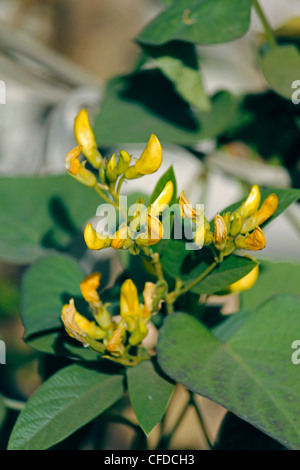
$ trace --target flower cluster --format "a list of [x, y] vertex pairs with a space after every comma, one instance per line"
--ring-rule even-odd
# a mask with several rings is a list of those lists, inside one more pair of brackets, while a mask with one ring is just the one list
[[136, 287], [131, 279], [127, 279], [121, 286], [120, 299], [120, 315], [112, 317], [108, 311], [108, 304], [103, 304], [97, 290], [100, 284], [101, 274], [96, 272], [88, 276], [81, 282], [80, 286], [82, 295], [88, 304], [93, 320], [89, 320], [77, 311], [73, 299], [63, 307], [61, 316], [65, 329], [69, 336], [82, 343], [85, 347], [89, 347], [102, 355], [120, 362], [130, 365], [135, 359], [130, 353], [131, 347], [139, 347], [148, 333], [148, 324], [151, 318], [158, 310], [154, 311], [155, 301], [155, 295], [156, 285], [150, 282], [146, 282], [143, 293], [143, 305], [139, 301], [138, 292]]
[[198, 220], [202, 219], [203, 223], [199, 224], [195, 234], [194, 243], [199, 244], [210, 245], [218, 251], [221, 257], [227, 256], [237, 249], [241, 249], [255, 251], [263, 249], [266, 244], [265, 236], [260, 226], [273, 215], [277, 208], [278, 202], [278, 198], [276, 194], [272, 193], [261, 203], [261, 195], [258, 185], [253, 185], [247, 198], [239, 208], [232, 212], [227, 212], [223, 215], [217, 214], [214, 219], [212, 231], [210, 224], [202, 212], [194, 209], [186, 197], [184, 192], [181, 193], [179, 202], [182, 216], [191, 219], [196, 226]]
[[[83, 184], [96, 190], [103, 200], [113, 205], [120, 212], [120, 190], [124, 181], [139, 178], [153, 173], [158, 170], [162, 162], [162, 147], [157, 137], [152, 134], [141, 156], [132, 164], [132, 156], [123, 149], [117, 157], [113, 154], [109, 159], [104, 159], [98, 150], [94, 135], [90, 125], [87, 110], [82, 110], [75, 119], [74, 131], [78, 146], [69, 152], [64, 161], [69, 174]], [[115, 249], [128, 249], [133, 253], [138, 253], [140, 248], [158, 243], [163, 238], [163, 227], [159, 216], [171, 201], [173, 194], [173, 183], [169, 181], [154, 203], [146, 209], [140, 209], [142, 201], [136, 200], [137, 207], [133, 215], [122, 214], [125, 219], [113, 234], [98, 233], [89, 222], [84, 231], [84, 238], [89, 250], [99, 250], [110, 246]], [[80, 159], [81, 152], [87, 158], [82, 163]], [[85, 168], [88, 160], [91, 169]]]

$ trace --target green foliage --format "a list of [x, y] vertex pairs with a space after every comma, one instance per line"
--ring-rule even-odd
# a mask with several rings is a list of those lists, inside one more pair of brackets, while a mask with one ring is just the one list
[[192, 42], [200, 44], [213, 44], [231, 41], [245, 34], [249, 28], [251, 4], [251, 0], [193, 0], [192, 2], [188, 0], [180, 0], [173, 3], [147, 26], [139, 35], [137, 39], [139, 42], [149, 44], [162, 44], [172, 40], [178, 39]]
[[0, 199], [5, 202], [0, 209], [0, 257], [3, 261], [27, 264], [50, 252], [64, 251], [79, 232], [83, 223], [95, 213], [95, 209], [101, 202], [99, 196], [88, 188], [80, 185], [69, 176], [21, 177], [2, 177], [0, 185]]
[[261, 67], [267, 81], [272, 89], [285, 98], [291, 100], [293, 91], [292, 86], [293, 81], [299, 77], [300, 63], [300, 54], [297, 48], [291, 45], [287, 45], [279, 47], [272, 48], [261, 58]]
[[71, 298], [81, 297], [80, 284], [84, 277], [84, 273], [75, 260], [65, 255], [55, 255], [40, 260], [29, 269], [24, 277], [23, 285], [22, 316], [26, 332], [26, 336], [52, 329], [62, 327], [62, 323], [60, 317], [63, 305], [68, 303]]
[[129, 368], [127, 371], [128, 389], [132, 406], [138, 420], [139, 424], [147, 436], [155, 426], [161, 419], [165, 412], [173, 392], [174, 388], [174, 384], [170, 382], [167, 378], [163, 376], [161, 371], [149, 361], [140, 363], [137, 367]]
[[93, 419], [110, 407], [121, 398], [124, 392], [124, 379], [122, 375], [115, 375], [105, 374], [95, 370], [85, 368], [79, 365], [72, 365], [63, 369], [54, 375], [37, 390], [20, 415], [11, 436], [8, 448], [12, 450], [44, 450], [56, 444]]
[[185, 385], [188, 389], [214, 400], [286, 446], [295, 449], [300, 447], [300, 428], [298, 408], [299, 376], [291, 360], [291, 345], [295, 337], [295, 332], [299, 326], [299, 298], [291, 296], [277, 296], [253, 310], [236, 315], [223, 324], [215, 335], [195, 319], [183, 313], [177, 313], [167, 318], [160, 334], [158, 345], [158, 356], [160, 367], [174, 380]]
[[300, 284], [300, 265], [286, 262], [273, 262], [265, 260], [260, 261], [260, 272], [259, 277], [252, 289], [241, 293], [241, 305], [243, 309], [254, 308], [278, 293], [278, 286], [280, 282], [280, 294], [289, 294], [297, 296], [300, 296], [300, 292], [299, 288]]

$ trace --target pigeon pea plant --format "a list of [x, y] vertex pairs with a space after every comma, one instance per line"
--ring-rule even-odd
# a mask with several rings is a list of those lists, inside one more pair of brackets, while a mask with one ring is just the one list
[[[0, 257], [6, 262], [29, 266], [22, 280], [22, 319], [25, 329], [24, 340], [39, 356], [42, 384], [25, 404], [0, 396], [0, 428], [5, 419], [4, 408], [21, 409], [9, 438], [8, 449], [84, 448], [85, 444], [97, 449], [108, 424], [117, 422], [130, 427], [136, 434], [131, 448], [146, 449], [149, 444], [148, 436], [155, 427], [155, 448], [168, 449], [187, 410], [193, 407], [208, 448], [217, 449], [239, 448], [300, 449], [299, 393], [300, 377], [292, 358], [291, 346], [299, 335], [299, 265], [291, 263], [274, 263], [260, 258], [268, 239], [267, 226], [300, 198], [299, 182], [299, 108], [291, 102], [291, 84], [300, 68], [298, 41], [293, 22], [273, 32], [257, 0], [164, 0], [164, 10], [135, 38], [141, 50], [141, 60], [132, 74], [114, 78], [108, 82], [103, 103], [92, 130], [87, 111], [83, 109], [76, 118], [74, 128], [77, 145], [65, 158], [67, 175], [1, 178], [0, 192], [5, 208], [0, 209]], [[177, 143], [203, 162], [202, 184], [205, 188], [210, 170], [210, 157], [192, 145], [206, 139], [214, 139], [216, 152], [221, 151], [221, 156], [213, 164], [223, 164], [242, 147], [245, 159], [271, 172], [275, 160], [289, 172], [292, 183], [273, 188], [234, 173], [247, 189], [243, 199], [218, 212], [209, 221], [204, 211], [202, 195], [197, 206], [190, 204], [187, 187], [177, 192], [176, 168], [170, 167], [157, 182], [151, 195], [129, 192], [134, 180], [155, 173], [162, 165], [163, 151], [160, 141]], [[202, 81], [196, 46], [230, 42], [248, 32], [252, 7], [264, 26], [264, 34], [255, 40], [257, 62], [270, 88], [260, 94], [240, 97], [223, 90], [208, 98]], [[208, 398], [228, 410], [215, 440], [210, 436], [197, 395]], [[106, 260], [99, 261], [97, 254], [104, 251], [120, 260], [124, 271], [109, 284], [106, 278]], [[149, 140], [139, 159], [124, 150], [109, 154], [108, 149], [122, 142], [145, 142]], [[108, 218], [107, 228], [93, 217], [105, 207], [112, 209], [116, 217]], [[174, 402], [182, 410], [172, 429], [168, 425]], [[224, 316], [222, 308], [227, 298], [237, 300], [237, 306]], [[129, 400], [137, 421], [127, 419], [122, 412]], [[177, 390], [185, 391], [186, 403], [177, 403]], [[234, 167], [239, 169], [242, 158], [237, 158]], [[127, 205], [122, 190], [126, 183]], [[288, 218], [281, 217], [283, 226]]]
[[[209, 223], [201, 207], [193, 208], [183, 190], [177, 198], [175, 177], [172, 167], [159, 180], [147, 205], [136, 204], [124, 214], [124, 207], [120, 204], [122, 183], [157, 172], [162, 162], [162, 148], [158, 138], [153, 134], [140, 157], [136, 161], [125, 150], [105, 160], [99, 153], [86, 110], [81, 110], [75, 121], [75, 136], [79, 145], [68, 154], [65, 161], [68, 174], [100, 197], [99, 204], [109, 204], [126, 219], [105, 233], [97, 231], [90, 221], [85, 227], [83, 236], [88, 249], [97, 251], [111, 249], [140, 258], [144, 264], [143, 276], [148, 276], [141, 293], [132, 278], [123, 275], [112, 288], [98, 294], [102, 273], [94, 272], [84, 276], [73, 260], [61, 254], [42, 259], [27, 272], [24, 283], [24, 320], [28, 344], [42, 351], [58, 355], [64, 354], [74, 362], [50, 377], [30, 399], [18, 418], [10, 440], [10, 448], [47, 448], [59, 442], [119, 401], [127, 388], [140, 427], [147, 435], [164, 416], [176, 382], [185, 385], [190, 394], [188, 405], [195, 406], [202, 426], [203, 422], [193, 392], [198, 392], [212, 398], [253, 421], [270, 434], [276, 433], [262, 412], [259, 424], [259, 411], [251, 404], [244, 404], [240, 394], [247, 393], [251, 402], [265, 391], [256, 385], [266, 356], [260, 355], [257, 371], [247, 355], [243, 358], [242, 352], [231, 352], [219, 341], [233, 331], [233, 337], [242, 334], [242, 340], [253, 339], [252, 329], [255, 328], [255, 343], [262, 347], [257, 313], [236, 313], [239, 318], [222, 322], [215, 337], [205, 325], [206, 303], [211, 294], [238, 292], [249, 289], [254, 285], [259, 275], [259, 265], [255, 259], [243, 253], [243, 249], [252, 252], [264, 249], [266, 242], [263, 227], [281, 213], [297, 194], [283, 190], [262, 191], [255, 184], [246, 199], [220, 212]], [[186, 239], [174, 239], [174, 230], [164, 239], [164, 224], [161, 217], [173, 201], [177, 201], [178, 212], [170, 213], [167, 219], [173, 228], [176, 218], [193, 229], [193, 249], [186, 250]], [[261, 316], [276, 315], [277, 309], [283, 314], [281, 302], [262, 306]], [[167, 447], [172, 435], [165, 435], [162, 424], [158, 447]], [[36, 282], [41, 275], [45, 286], [36, 292]], [[207, 431], [203, 428], [208, 445], [212, 447]], [[48, 298], [51, 304], [51, 319], [46, 304]], [[241, 328], [237, 327], [240, 321], [246, 325]], [[87, 158], [81, 162], [81, 152]], [[274, 406], [272, 399], [266, 406]], [[141, 194], [136, 202], [143, 201]]]

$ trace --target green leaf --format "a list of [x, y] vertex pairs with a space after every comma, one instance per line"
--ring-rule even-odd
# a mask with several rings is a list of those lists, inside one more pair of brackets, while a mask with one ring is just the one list
[[242, 420], [233, 414], [231, 413], [227, 413], [219, 431], [216, 442], [214, 446], [214, 450], [284, 450], [285, 447], [256, 428], [248, 423]]
[[101, 146], [109, 146], [127, 142], [136, 143], [147, 142], [151, 133], [155, 133], [162, 142], [169, 142], [177, 144], [189, 144], [204, 139], [214, 137], [233, 127], [239, 127], [243, 124], [245, 117], [239, 112], [239, 99], [227, 92], [220, 92], [213, 96], [211, 101], [212, 109], [208, 112], [192, 112], [187, 103], [180, 98], [173, 88], [169, 80], [165, 78], [160, 71], [154, 69], [140, 71], [128, 76], [115, 77], [107, 83], [105, 97], [101, 106], [101, 110], [95, 120], [94, 129], [97, 142]]
[[71, 339], [63, 329], [58, 331], [41, 332], [41, 334], [32, 336], [26, 338], [26, 344], [32, 348], [42, 353], [68, 357], [75, 360], [95, 361], [99, 361], [100, 354], [88, 348], [84, 348], [80, 342]]
[[[201, 250], [191, 251], [187, 250], [184, 241], [176, 240], [170, 240], [162, 253], [161, 260], [164, 271], [171, 277], [175, 279], [180, 279], [186, 282], [194, 280], [202, 274], [214, 262], [214, 258], [210, 248], [204, 246]], [[203, 293], [210, 294], [217, 292], [224, 289], [250, 272], [256, 265], [256, 261], [246, 257], [231, 255], [223, 260], [206, 278], [191, 289], [191, 292], [199, 294]]]
[[292, 87], [292, 83], [299, 78], [300, 62], [300, 54], [296, 46], [290, 45], [285, 45], [272, 48], [264, 54], [260, 61], [264, 75], [271, 88], [280, 95], [290, 100], [294, 91]]
[[10, 437], [8, 449], [13, 450], [42, 450], [47, 449], [61, 441], [102, 413], [122, 397], [124, 393], [124, 379], [122, 375], [113, 375], [101, 373], [95, 370], [90, 370], [78, 365], [71, 365], [61, 370], [45, 382], [40, 387], [29, 400], [24, 409], [20, 414]]
[[300, 284], [300, 264], [295, 264], [283, 262], [274, 262], [263, 260], [261, 260], [259, 269], [260, 273], [258, 278], [254, 286], [250, 290], [242, 292], [240, 296], [241, 300], [241, 305], [243, 309], [254, 308], [274, 295], [277, 294], [280, 286], [280, 294], [288, 294], [300, 296], [300, 292], [299, 288]]
[[300, 449], [300, 419], [298, 411], [298, 401], [300, 382], [300, 376], [291, 360], [292, 352], [291, 345], [298, 336], [300, 325], [299, 313], [300, 305], [299, 298], [287, 295], [274, 297], [267, 302], [251, 311], [236, 314], [228, 320], [229, 326], [227, 333], [226, 323], [221, 326], [218, 337], [214, 335], [194, 318], [186, 314], [178, 313], [169, 316], [160, 332], [158, 343], [158, 356], [159, 364], [167, 375], [191, 390], [213, 400], [289, 448]]
[[148, 361], [141, 363], [135, 367], [127, 368], [128, 390], [132, 406], [138, 421], [145, 434], [149, 435], [152, 430], [158, 422], [162, 419], [174, 390], [174, 384], [167, 379], [158, 368], [154, 366], [152, 362]]
[[73, 239], [77, 236], [82, 225], [87, 219], [96, 213], [96, 209], [102, 200], [93, 190], [82, 185], [70, 176], [62, 176], [24, 177], [2, 177], [0, 183], [0, 200], [5, 201], [0, 210], [0, 259], [9, 262], [15, 262], [19, 264], [31, 263], [39, 257], [56, 250], [65, 250]]
[[200, 71], [196, 49], [194, 45], [183, 41], [173, 41], [165, 45], [159, 46], [154, 46], [142, 45], [144, 52], [153, 58], [156, 65], [161, 71], [173, 84], [178, 94], [191, 105], [202, 111], [207, 111], [211, 109], [210, 101], [205, 91]]
[[155, 44], [162, 44], [172, 40], [182, 40], [202, 44], [216, 44], [231, 41], [245, 34], [249, 27], [250, 20], [251, 0], [180, 0], [170, 4], [172, 5], [156, 17], [139, 35], [137, 39], [140, 43]]
[[65, 255], [55, 255], [40, 260], [30, 267], [23, 278], [22, 291], [22, 306], [21, 313], [26, 332], [26, 337], [39, 332], [56, 328], [60, 328], [63, 326], [60, 318], [63, 305], [69, 302], [71, 298], [81, 297], [80, 283], [85, 276], [81, 268], [74, 259]]

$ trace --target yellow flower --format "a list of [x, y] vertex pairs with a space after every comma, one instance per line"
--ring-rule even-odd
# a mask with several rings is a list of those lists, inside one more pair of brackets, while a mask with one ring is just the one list
[[132, 179], [140, 177], [144, 175], [151, 174], [157, 171], [160, 166], [162, 162], [162, 148], [160, 143], [157, 137], [153, 134], [152, 134], [145, 149], [140, 157], [136, 162], [134, 166], [128, 168], [125, 173], [125, 178]]
[[109, 182], [115, 182], [117, 179], [117, 165], [115, 155], [114, 153], [108, 161], [106, 167], [106, 177]]
[[94, 187], [97, 182], [95, 175], [90, 171], [85, 168], [86, 161], [82, 163], [78, 160], [81, 153], [81, 147], [77, 146], [67, 154], [65, 161], [65, 165], [68, 173], [80, 182], [85, 185], [90, 187]]
[[243, 220], [244, 219], [245, 219], [252, 215], [255, 211], [256, 212], [260, 204], [261, 198], [261, 196], [259, 188], [257, 185], [253, 185], [251, 189], [249, 194], [247, 198], [236, 212], [240, 214]]
[[74, 128], [75, 137], [78, 143], [82, 148], [84, 154], [93, 167], [98, 169], [100, 166], [102, 161], [102, 157], [98, 150], [94, 135], [90, 125], [87, 111], [84, 109], [79, 112], [79, 113], [75, 119]]
[[219, 214], [217, 214], [214, 219], [214, 243], [217, 249], [221, 251], [225, 248], [227, 237], [227, 229], [225, 221], [223, 217]]
[[122, 355], [124, 351], [124, 347], [123, 342], [125, 338], [126, 328], [125, 326], [119, 326], [113, 333], [110, 339], [106, 345], [106, 350], [112, 354], [113, 355], [121, 356]]
[[121, 224], [119, 228], [115, 233], [113, 237], [112, 244], [111, 243], [112, 248], [116, 250], [122, 248], [128, 240], [129, 235], [128, 234], [128, 227], [126, 223], [125, 222]]
[[71, 299], [68, 305], [64, 305], [62, 311], [61, 318], [64, 324], [66, 330], [70, 337], [74, 338], [82, 343], [86, 346], [89, 346], [88, 338], [97, 339], [102, 339], [106, 336], [106, 332], [96, 325], [94, 321], [89, 321], [79, 313], [77, 311], [74, 304], [74, 299]]
[[87, 302], [92, 303], [98, 303], [100, 302], [100, 298], [98, 293], [97, 290], [100, 284], [101, 274], [102, 273], [94, 272], [88, 276], [81, 282], [80, 287], [82, 295]]
[[234, 283], [230, 285], [228, 289], [230, 293], [234, 293], [243, 291], [248, 290], [253, 287], [257, 280], [259, 275], [259, 265], [256, 265], [248, 274], [239, 280]]
[[166, 209], [166, 208], [170, 203], [173, 196], [173, 185], [172, 181], [168, 181], [160, 194], [152, 204], [148, 210], [151, 216], [157, 216]]
[[129, 155], [129, 153], [123, 150], [121, 152], [120, 150], [119, 160], [117, 164], [117, 174], [118, 176], [122, 175], [126, 171], [130, 164], [131, 160], [131, 155]]
[[153, 217], [152, 215], [148, 214], [146, 228], [144, 232], [140, 234], [136, 237], [136, 241], [137, 245], [142, 246], [148, 246], [156, 244], [163, 238], [164, 231], [163, 226], [161, 222], [157, 217]]
[[112, 242], [111, 238], [109, 236], [100, 234], [95, 231], [92, 226], [91, 223], [88, 223], [84, 231], [84, 239], [86, 244], [89, 249], [94, 250], [99, 250], [111, 246]]
[[135, 285], [131, 279], [127, 279], [121, 286], [120, 302], [120, 310], [121, 316], [124, 320], [129, 316], [141, 316], [141, 309], [138, 297], [138, 293], [137, 289]]
[[186, 196], [184, 190], [180, 193], [179, 202], [180, 210], [182, 218], [186, 217], [194, 221], [195, 222], [197, 218], [201, 216], [202, 215], [202, 211], [197, 210], [192, 207], [192, 205], [189, 200]]
[[238, 235], [235, 240], [235, 245], [239, 248], [248, 250], [257, 251], [262, 249], [265, 247], [266, 243], [265, 237], [263, 232], [260, 227], [256, 227], [252, 233], [244, 236], [245, 235]]
[[240, 233], [245, 233], [252, 230], [256, 226], [261, 225], [272, 216], [275, 212], [277, 208], [278, 204], [278, 198], [276, 194], [272, 193], [265, 199], [260, 208], [260, 209], [244, 222]]

